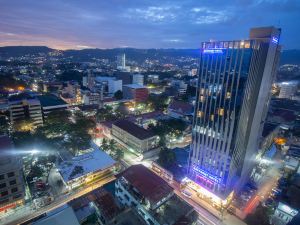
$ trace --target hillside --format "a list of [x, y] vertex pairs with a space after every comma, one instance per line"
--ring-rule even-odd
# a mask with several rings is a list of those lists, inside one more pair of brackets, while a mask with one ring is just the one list
[[[127, 58], [138, 61], [142, 61], [148, 58], [151, 59], [162, 59], [165, 57], [172, 57], [176, 58], [181, 57], [198, 57], [200, 53], [199, 49], [146, 49], [124, 48], [116, 48], [114, 49], [93, 49], [73, 50], [69, 50], [61, 51], [63, 57], [70, 57], [74, 61], [89, 61], [95, 58], [106, 58], [111, 60], [115, 60], [116, 56], [121, 53], [125, 53]], [[28, 55], [48, 54], [48, 53], [56, 50], [43, 46], [10, 46], [8, 47], [0, 47], [0, 58], [5, 59], [12, 57], [18, 57]], [[300, 50], [284, 50], [281, 55], [280, 60], [280, 65], [287, 64], [296, 64], [300, 65]]]

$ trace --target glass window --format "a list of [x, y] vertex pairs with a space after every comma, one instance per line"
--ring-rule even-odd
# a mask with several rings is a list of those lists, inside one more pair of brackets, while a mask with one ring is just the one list
[[16, 199], [21, 197], [22, 195], [23, 194], [18, 194], [14, 196], [13, 195], [13, 199]]
[[7, 174], [8, 177], [12, 177], [16, 175], [15, 174], [14, 172], [11, 172]]
[[8, 195], [8, 191], [4, 191], [2, 192], [1, 193], [1, 197]]
[[6, 183], [1, 183], [0, 186], [0, 188], [2, 188], [6, 187]]
[[16, 184], [16, 180], [14, 180], [16, 179], [12, 180], [8, 183], [11, 185], [15, 185]]
[[11, 193], [14, 193], [18, 191], [18, 188], [16, 187], [11, 189]]
[[4, 174], [0, 175], [0, 180], [3, 180], [4, 178]]
[[0, 203], [1, 204], [7, 203], [9, 200], [10, 199], [3, 199], [5, 200], [1, 200]]

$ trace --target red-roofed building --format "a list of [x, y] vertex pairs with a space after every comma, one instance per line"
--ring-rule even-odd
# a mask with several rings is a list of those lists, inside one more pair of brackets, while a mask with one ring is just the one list
[[181, 224], [184, 222], [188, 225], [193, 224], [197, 219], [197, 214], [192, 207], [175, 195], [173, 189], [166, 181], [146, 167], [142, 165], [134, 165], [117, 175], [117, 179], [115, 183], [115, 195], [121, 204], [127, 206], [132, 207], [143, 219], [147, 224], [152, 225], [152, 224], [159, 225], [170, 224], [168, 225]]
[[116, 195], [120, 201], [124, 204], [129, 206], [134, 205], [141, 204], [150, 209], [154, 209], [158, 207], [171, 197], [173, 194], [173, 189], [169, 186], [167, 182], [147, 168], [141, 164], [137, 165], [133, 165], [121, 173], [117, 175], [116, 188]]

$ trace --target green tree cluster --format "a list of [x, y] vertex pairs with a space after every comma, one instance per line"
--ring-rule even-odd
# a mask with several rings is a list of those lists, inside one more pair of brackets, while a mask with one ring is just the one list
[[20, 148], [31, 149], [39, 145], [43, 147], [46, 146], [51, 149], [55, 149], [66, 148], [72, 152], [75, 156], [79, 150], [82, 150], [90, 146], [91, 137], [90, 130], [95, 127], [95, 123], [93, 120], [86, 118], [80, 113], [75, 113], [73, 116], [69, 111], [63, 110], [61, 111], [54, 111], [49, 114], [45, 121], [44, 125], [39, 127], [33, 132], [17, 132], [13, 133], [13, 138], [16, 146]]
[[159, 157], [158, 162], [159, 164], [165, 167], [168, 167], [174, 165], [176, 162], [176, 156], [174, 152], [170, 149], [166, 148], [162, 148], [159, 153]]
[[112, 121], [124, 118], [127, 114], [126, 109], [125, 111], [124, 106], [125, 105], [121, 104], [115, 109], [111, 108], [113, 107], [107, 106], [104, 107], [100, 109], [99, 108], [96, 114], [96, 118], [98, 122], [111, 121]]
[[264, 208], [261, 203], [257, 206], [257, 207], [254, 213], [250, 214], [245, 218], [245, 222], [249, 225], [269, 225], [270, 223], [268, 213], [268, 211], [265, 206]]
[[108, 140], [104, 138], [102, 141], [101, 147], [104, 151], [109, 153], [112, 157], [118, 160], [122, 158], [123, 158], [124, 154], [124, 153], [117, 145], [116, 141], [114, 139], [110, 139], [108, 142]]
[[167, 96], [161, 95], [149, 95], [149, 96], [146, 103], [147, 103], [148, 107], [150, 107], [154, 110], [160, 110], [164, 111], [167, 107], [168, 106], [169, 98]]
[[123, 97], [123, 92], [120, 90], [118, 90], [118, 91], [114, 93], [114, 98], [117, 100], [121, 100]]
[[166, 144], [166, 137], [167, 135], [172, 136], [176, 138], [180, 138], [178, 137], [182, 136], [183, 132], [187, 127], [187, 124], [183, 121], [179, 119], [169, 119], [167, 120], [159, 120], [156, 125], [152, 124], [149, 124], [149, 129], [151, 129], [154, 133], [160, 137], [160, 144], [161, 146], [165, 146]]

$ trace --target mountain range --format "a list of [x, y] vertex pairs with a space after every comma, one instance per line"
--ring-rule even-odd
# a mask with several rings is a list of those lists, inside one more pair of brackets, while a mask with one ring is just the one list
[[[171, 57], [175, 58], [182, 57], [192, 57], [194, 58], [199, 57], [200, 53], [199, 49], [145, 49], [125, 48], [103, 49], [94, 49], [72, 50], [57, 50], [49, 48], [45, 46], [9, 46], [5, 47], [0, 47], [0, 60], [6, 59], [10, 57], [19, 57], [27, 55], [31, 55], [46, 54], [53, 52], [59, 51], [62, 58], [63, 57], [67, 57], [75, 61], [81, 62], [93, 60], [91, 59], [96, 58], [106, 58], [111, 60], [115, 60], [117, 55], [121, 53], [125, 53], [127, 59], [131, 59], [137, 61], [142, 61], [146, 59], [163, 59], [167, 57]], [[295, 64], [300, 65], [300, 50], [283, 50], [280, 59], [280, 64]]]

